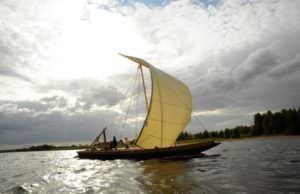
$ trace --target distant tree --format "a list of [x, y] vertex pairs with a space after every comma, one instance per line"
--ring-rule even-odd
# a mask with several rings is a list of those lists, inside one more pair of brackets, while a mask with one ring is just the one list
[[212, 131], [208, 132], [207, 130], [195, 134], [191, 134], [184, 132], [179, 135], [178, 140], [181, 140], [197, 138], [207, 138], [211, 137], [216, 138], [218, 137], [223, 138], [235, 138], [253, 136], [257, 136], [265, 134], [265, 135], [280, 134], [300, 135], [300, 107], [297, 109], [287, 109], [289, 110], [284, 109], [280, 112], [276, 112], [272, 113], [271, 111], [267, 111], [266, 113], [262, 114], [258, 113], [254, 115], [254, 126], [239, 126], [230, 129], [228, 128], [218, 131]]
[[233, 138], [239, 138], [240, 136], [239, 128], [237, 127], [233, 129], [231, 136]]
[[226, 138], [230, 138], [231, 137], [231, 133], [232, 133], [230, 129], [226, 128], [224, 134], [225, 139]]
[[223, 130], [219, 131], [218, 136], [218, 137], [223, 138], [224, 138], [224, 131]]
[[213, 138], [218, 137], [218, 132], [217, 131], [213, 131], [211, 132], [210, 133], [210, 137], [215, 137]]
[[289, 120], [290, 115], [289, 117], [289, 111], [285, 109], [283, 109], [282, 112], [282, 114], [284, 118], [285, 127], [284, 128], [284, 133], [287, 134], [289, 124], [290, 120], [289, 122], [290, 118]]
[[202, 138], [203, 138], [203, 136], [201, 132], [197, 133], [193, 136], [197, 139]]
[[239, 131], [240, 136], [242, 137], [249, 136], [250, 128], [251, 127], [245, 126], [237, 126], [237, 127]]
[[299, 106], [297, 113], [297, 133], [295, 134], [300, 135], [300, 108]]
[[262, 116], [262, 120], [263, 134], [267, 135], [271, 135], [273, 131], [273, 123], [272, 118], [273, 120], [272, 116], [272, 112], [270, 111], [267, 112], [267, 113]]
[[261, 114], [258, 113], [254, 115], [254, 123], [252, 136], [257, 136], [262, 134], [262, 128], [263, 130], [262, 126], [262, 122], [263, 118], [262, 118]]
[[292, 135], [298, 134], [297, 133], [297, 119], [298, 115], [296, 110], [294, 109], [289, 109], [287, 112], [287, 118], [286, 116], [287, 124], [286, 122], [287, 126], [287, 128], [286, 126], [287, 130], [286, 133]]
[[249, 137], [253, 135], [253, 130], [254, 126], [250, 126], [249, 129], [249, 131], [247, 135], [245, 136]]
[[209, 134], [207, 130], [206, 129], [203, 133], [203, 138], [208, 138], [209, 136]]
[[178, 140], [184, 140], [188, 139], [189, 134], [187, 133], [189, 132], [182, 132], [177, 139]]
[[285, 130], [286, 126], [285, 128], [286, 123], [285, 125], [285, 120], [283, 114], [284, 113], [276, 112], [273, 116], [273, 134], [282, 134]]

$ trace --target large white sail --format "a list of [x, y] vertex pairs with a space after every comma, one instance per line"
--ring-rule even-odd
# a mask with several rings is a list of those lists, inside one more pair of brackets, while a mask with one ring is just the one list
[[183, 83], [177, 79], [166, 73], [154, 67], [154, 66], [143, 60], [135, 57], [122, 55], [129, 59], [145, 67], [149, 68], [151, 74], [152, 88], [150, 103], [147, 116], [143, 127], [135, 144], [145, 149], [149, 149], [157, 147], [165, 147], [174, 146], [177, 138], [189, 122], [191, 117], [192, 107], [192, 98], [189, 90], [187, 86]]

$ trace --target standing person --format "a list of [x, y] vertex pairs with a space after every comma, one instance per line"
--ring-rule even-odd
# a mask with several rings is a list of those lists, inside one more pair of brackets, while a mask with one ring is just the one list
[[114, 151], [117, 147], [117, 141], [115, 136], [113, 136], [113, 140], [111, 146], [113, 150], [114, 148]]
[[130, 148], [129, 147], [129, 142], [126, 136], [124, 139], [124, 144], [126, 149]]

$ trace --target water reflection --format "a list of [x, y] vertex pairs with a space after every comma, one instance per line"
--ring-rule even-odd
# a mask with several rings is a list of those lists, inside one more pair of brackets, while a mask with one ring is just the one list
[[59, 188], [59, 192], [66, 193], [111, 193], [119, 193], [123, 191], [127, 191], [124, 193], [140, 193], [141, 191], [139, 188], [139, 182], [134, 178], [140, 175], [140, 164], [133, 161], [125, 160], [102, 161], [96, 160], [82, 160], [71, 158], [63, 160], [58, 160], [53, 163], [55, 167], [51, 173], [47, 174], [47, 178], [49, 183], [55, 183], [54, 191]]
[[187, 161], [168, 161], [152, 160], [142, 162], [142, 166], [143, 170], [142, 174], [139, 178], [142, 185], [142, 190], [148, 193], [189, 193], [191, 186], [189, 182], [185, 180], [187, 169], [187, 165], [188, 165]]
[[[0, 193], [122, 193], [220, 193], [224, 194], [239, 193], [299, 193], [300, 171], [300, 138], [287, 138], [289, 139], [249, 140], [226, 142], [206, 153], [210, 156], [200, 158], [184, 160], [169, 161], [155, 160], [141, 161], [119, 160], [108, 161], [90, 160], [82, 160], [75, 158], [76, 152], [70, 151], [31, 152], [23, 153], [12, 153], [0, 154]], [[221, 154], [218, 156], [213, 154]]]

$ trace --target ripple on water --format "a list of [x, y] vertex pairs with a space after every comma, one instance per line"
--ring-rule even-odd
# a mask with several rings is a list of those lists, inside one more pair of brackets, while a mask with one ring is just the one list
[[84, 168], [79, 168], [81, 169], [74, 170], [74, 173], [80, 173], [86, 171], [87, 169], [83, 167]]
[[[272, 141], [266, 140], [248, 141], [248, 140], [228, 142], [223, 143], [214, 149], [209, 150], [208, 155], [202, 158], [183, 160], [170, 160], [162, 161], [158, 160], [140, 161], [119, 160], [109, 161], [87, 160], [80, 160], [74, 157], [77, 153], [73, 151], [40, 152], [11, 154], [0, 157], [0, 193], [4, 193], [9, 189], [7, 193], [124, 193], [195, 193], [199, 194], [204, 193], [220, 193], [224, 194], [235, 193], [296, 193], [299, 184], [300, 178], [298, 174], [300, 167], [299, 149], [300, 143], [299, 138], [283, 141]], [[210, 155], [221, 154], [215, 157]]]
[[300, 160], [295, 160], [297, 159], [293, 160], [289, 160], [289, 163], [300, 163]]
[[16, 186], [11, 188], [4, 193], [11, 194], [26, 194], [30, 193], [30, 190], [27, 190], [24, 186], [20, 185], [18, 185]]

